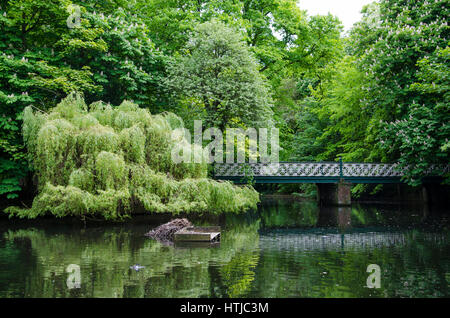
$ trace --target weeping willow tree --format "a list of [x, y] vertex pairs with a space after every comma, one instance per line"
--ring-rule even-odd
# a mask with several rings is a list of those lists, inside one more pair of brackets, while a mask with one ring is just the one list
[[174, 163], [171, 159], [171, 151], [181, 145], [192, 154], [200, 149], [194, 149], [184, 136], [174, 139], [172, 132], [176, 129], [183, 128], [183, 121], [177, 116], [171, 113], [155, 115], [126, 100], [118, 108], [98, 101], [88, 106], [80, 95], [71, 94], [48, 113], [35, 111], [29, 106], [24, 111], [23, 135], [28, 150], [29, 162], [35, 172], [38, 182], [38, 193], [29, 209], [10, 207], [4, 211], [12, 216], [32, 218], [49, 214], [57, 216], [100, 217], [107, 219], [120, 219], [129, 215], [134, 209], [143, 208], [149, 212], [167, 212], [175, 214], [195, 212], [200, 213], [210, 213], [241, 212], [256, 206], [260, 195], [252, 188], [247, 186], [241, 187], [235, 186], [228, 182], [218, 182], [207, 178], [207, 163]]

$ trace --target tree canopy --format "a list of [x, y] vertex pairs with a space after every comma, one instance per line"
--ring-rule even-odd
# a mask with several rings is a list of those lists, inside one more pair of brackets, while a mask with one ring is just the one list
[[189, 104], [189, 112], [198, 119], [202, 119], [201, 113], [205, 113], [207, 127], [219, 127], [223, 132], [226, 126], [270, 126], [272, 117], [272, 102], [268, 85], [259, 71], [257, 62], [250, 52], [246, 44], [242, 40], [240, 34], [216, 20], [198, 25], [185, 48], [186, 55], [181, 56], [177, 62], [170, 66], [166, 86], [182, 98], [181, 104]]
[[[183, 119], [187, 128], [192, 128], [194, 119], [203, 119], [208, 125], [223, 128], [230, 126], [274, 126], [280, 129], [281, 160], [336, 160], [341, 156], [344, 160], [367, 162], [397, 162], [410, 169], [405, 181], [412, 185], [419, 185], [423, 174], [432, 164], [447, 164], [449, 159], [450, 116], [448, 95], [449, 35], [448, 17], [450, 9], [446, 1], [381, 0], [363, 7], [363, 18], [354, 25], [348, 34], [344, 34], [340, 21], [333, 15], [310, 16], [296, 0], [133, 0], [96, 1], [86, 0], [18, 0], [10, 1], [0, 0], [0, 195], [15, 199], [22, 189], [30, 185], [34, 167], [29, 162], [22, 128], [25, 109], [28, 105], [45, 112], [56, 106], [64, 97], [73, 92], [83, 93], [87, 105], [98, 100], [118, 106], [126, 99], [153, 113], [173, 112]], [[79, 10], [79, 25], [69, 25], [76, 6]]]

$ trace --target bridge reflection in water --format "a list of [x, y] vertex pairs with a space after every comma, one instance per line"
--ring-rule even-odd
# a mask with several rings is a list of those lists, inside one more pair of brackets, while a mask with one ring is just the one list
[[[320, 207], [316, 205], [300, 201], [296, 204], [287, 203], [277, 200], [265, 199], [265, 203], [268, 207], [262, 211], [262, 217], [268, 227], [260, 233], [260, 246], [264, 249], [299, 251], [328, 250], [368, 249], [383, 247], [397, 247], [404, 246], [415, 240], [414, 233], [406, 229], [411, 225], [427, 223], [430, 213], [428, 205], [416, 206], [409, 214], [399, 213], [395, 215], [382, 213], [378, 211], [368, 211], [358, 205], [348, 206]], [[429, 232], [420, 234], [420, 240], [429, 241], [435, 243], [445, 242], [447, 238], [445, 234]], [[408, 225], [405, 229], [399, 228], [390, 229], [385, 226], [394, 221]], [[289, 212], [285, 211], [284, 204], [291, 209], [297, 207]], [[282, 221], [278, 220], [281, 215], [288, 216]], [[279, 227], [276, 223], [277, 218]]]
[[[262, 234], [259, 240], [261, 250], [262, 249], [288, 250], [292, 252], [299, 251], [328, 250], [334, 250], [361, 249], [387, 247], [397, 247], [406, 245], [411, 239], [411, 233], [397, 232], [354, 232], [339, 234], [341, 233], [303, 233], [299, 230], [288, 231], [284, 230], [282, 234], [275, 231]], [[436, 243], [445, 242], [446, 238], [444, 234], [425, 233], [421, 235], [421, 240], [430, 241]]]

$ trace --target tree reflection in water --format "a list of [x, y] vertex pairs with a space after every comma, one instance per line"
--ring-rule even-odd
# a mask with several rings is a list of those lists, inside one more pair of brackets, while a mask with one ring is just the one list
[[[373, 206], [355, 206], [344, 208], [320, 208], [313, 202], [277, 201], [263, 203], [258, 211], [240, 215], [229, 215], [221, 219], [222, 237], [219, 247], [197, 248], [168, 246], [142, 236], [149, 229], [146, 221], [138, 224], [100, 225], [86, 227], [66, 224], [28, 223], [12, 227], [6, 220], [0, 222], [0, 297], [442, 297], [449, 296], [450, 260], [448, 217], [435, 211]], [[382, 270], [381, 289], [369, 289], [365, 286], [368, 264], [379, 264]], [[81, 288], [68, 289], [66, 282], [68, 275], [66, 269], [69, 264], [79, 264], [81, 269]], [[137, 272], [129, 268], [135, 263], [146, 267]], [[198, 225], [207, 225], [212, 222], [194, 221]]]

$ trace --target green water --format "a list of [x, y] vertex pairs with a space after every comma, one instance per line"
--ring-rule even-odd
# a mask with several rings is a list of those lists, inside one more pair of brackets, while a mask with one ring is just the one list
[[[167, 219], [163, 218], [138, 217], [124, 224], [95, 223], [84, 225], [80, 223], [50, 219], [35, 221], [23, 221], [0, 219], [0, 297], [312, 297], [450, 297], [450, 224], [448, 211], [430, 209], [422, 207], [408, 207], [373, 205], [355, 205], [350, 208], [320, 208], [313, 202], [265, 201], [258, 210], [244, 215], [231, 215], [205, 221], [193, 220], [196, 225], [220, 224], [223, 230], [220, 246], [209, 247], [165, 245], [142, 235]], [[376, 263], [380, 269], [380, 288], [367, 288], [367, 266]], [[71, 263], [79, 267], [79, 281], [66, 271]], [[137, 272], [129, 267], [138, 263], [145, 267]]]

